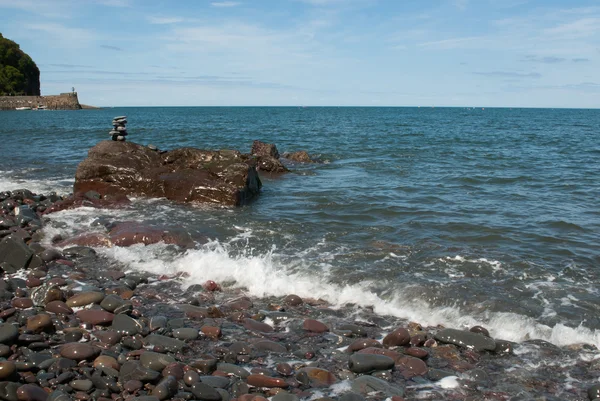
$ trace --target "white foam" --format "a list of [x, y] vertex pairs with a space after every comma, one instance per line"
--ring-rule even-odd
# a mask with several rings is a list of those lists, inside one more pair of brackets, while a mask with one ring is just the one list
[[458, 381], [458, 377], [456, 376], [447, 376], [438, 381], [439, 386], [444, 389], [449, 389], [456, 388], [460, 386], [460, 384]]
[[[416, 298], [409, 285], [392, 287], [383, 298], [380, 289], [390, 286], [380, 281], [362, 281], [355, 283], [341, 284], [335, 281], [333, 259], [322, 255], [315, 259], [312, 249], [301, 251], [293, 258], [288, 255], [278, 255], [276, 247], [265, 253], [256, 253], [251, 247], [240, 247], [238, 242], [248, 239], [249, 229], [242, 227], [235, 227], [241, 233], [231, 241], [232, 246], [214, 240], [197, 249], [189, 250], [183, 254], [175, 253], [166, 244], [138, 245], [127, 248], [116, 247], [96, 249], [99, 253], [124, 263], [131, 269], [147, 271], [160, 275], [174, 275], [184, 273], [183, 287], [211, 280], [221, 284], [231, 283], [235, 286], [245, 289], [250, 296], [261, 297], [296, 294], [304, 298], [320, 298], [326, 300], [335, 308], [350, 304], [372, 308], [378, 315], [388, 315], [416, 322], [426, 326], [442, 325], [455, 328], [467, 328], [477, 325], [484, 325], [495, 338], [518, 342], [528, 339], [543, 339], [559, 346], [580, 343], [587, 343], [600, 347], [600, 331], [581, 326], [573, 328], [560, 324], [551, 327], [540, 323], [532, 318], [514, 313], [502, 313], [485, 311], [476, 315], [466, 314], [457, 306], [434, 307], [424, 300]], [[81, 208], [53, 214], [51, 218], [60, 220], [65, 226], [56, 230], [72, 230], [74, 226], [88, 226], [99, 213], [98, 209]], [[123, 210], [106, 212], [115, 216], [130, 217], [131, 211]], [[557, 284], [546, 281], [545, 288]], [[463, 258], [457, 255], [454, 260]]]
[[187, 275], [183, 287], [211, 280], [221, 283], [235, 283], [235, 287], [243, 287], [250, 296], [263, 297], [296, 294], [302, 297], [319, 298], [326, 300], [334, 307], [340, 307], [350, 303], [373, 308], [374, 312], [381, 315], [389, 315], [417, 322], [427, 326], [443, 325], [448, 327], [466, 328], [481, 324], [487, 327], [493, 337], [518, 342], [529, 339], [543, 339], [559, 346], [586, 342], [600, 347], [600, 332], [582, 326], [573, 328], [558, 324], [553, 327], [541, 324], [532, 318], [513, 313], [497, 313], [487, 312], [480, 316], [465, 315], [457, 306], [433, 307], [423, 300], [414, 299], [414, 295], [404, 294], [403, 289], [397, 289], [391, 298], [383, 299], [371, 288], [381, 283], [364, 281], [354, 284], [341, 285], [333, 283], [327, 269], [303, 268], [298, 270], [297, 261], [293, 268], [282, 265], [275, 251], [260, 255], [253, 255], [250, 250], [243, 254], [231, 255], [227, 246], [213, 240], [200, 249], [192, 250], [175, 257], [163, 243], [148, 246], [138, 245], [127, 248], [98, 249], [99, 252], [125, 263], [135, 269], [161, 274], [172, 275], [183, 272]]
[[14, 171], [0, 171], [0, 191], [11, 191], [19, 189], [27, 189], [37, 194], [47, 194], [51, 192], [56, 192], [60, 194], [70, 193], [74, 182], [74, 178], [54, 178], [39, 180], [41, 179], [18, 178], [14, 176]]

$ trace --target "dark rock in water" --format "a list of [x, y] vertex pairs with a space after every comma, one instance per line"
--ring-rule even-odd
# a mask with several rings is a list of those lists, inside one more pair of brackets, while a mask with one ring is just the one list
[[88, 157], [77, 168], [73, 193], [86, 192], [92, 189], [103, 195], [129, 195], [153, 197], [164, 197], [168, 199], [183, 202], [201, 202], [228, 205], [240, 205], [246, 203], [259, 193], [261, 183], [255, 168], [247, 163], [239, 152], [209, 151], [190, 148], [183, 148], [163, 153], [159, 153], [141, 145], [126, 142], [102, 141], [89, 150]]
[[255, 165], [257, 170], [266, 172], [275, 173], [283, 173], [289, 171], [278, 159], [270, 156], [258, 156], [256, 158]]
[[398, 396], [402, 397], [404, 394], [404, 389], [391, 384], [384, 380], [376, 377], [365, 375], [366, 376], [361, 376], [352, 381], [351, 386], [352, 390], [364, 395], [367, 395], [374, 392], [379, 392], [383, 393], [389, 397]]
[[434, 338], [438, 341], [445, 343], [448, 343], [472, 349], [476, 351], [481, 351], [485, 350], [494, 351], [496, 347], [496, 344], [494, 340], [479, 333], [472, 332], [453, 329], [444, 329], [435, 334]]
[[395, 366], [402, 374], [406, 378], [411, 378], [417, 376], [423, 376], [428, 372], [428, 368], [425, 362], [418, 358], [410, 356], [403, 356], [398, 359]]
[[155, 334], [151, 334], [144, 339], [144, 345], [150, 345], [162, 347], [166, 350], [170, 352], [180, 352], [186, 345], [184, 342], [173, 338]]
[[314, 163], [314, 162], [306, 151], [298, 151], [294, 152], [284, 152], [283, 157], [289, 160], [297, 162], [306, 163]]
[[175, 362], [174, 358], [168, 355], [158, 353], [149, 351], [145, 351], [140, 357], [140, 362], [142, 366], [156, 371], [161, 371], [171, 363]]
[[137, 361], [126, 361], [121, 367], [119, 374], [119, 381], [123, 383], [132, 380], [138, 380], [142, 382], [148, 382], [156, 380], [160, 376], [160, 372], [149, 369], [144, 367]]
[[0, 242], [0, 263], [7, 263], [13, 266], [17, 269], [23, 269], [28, 267], [34, 253], [24, 242], [22, 239], [14, 235], [10, 235], [3, 238]]
[[89, 247], [79, 246], [74, 246], [76, 247], [71, 247], [63, 250], [63, 252], [65, 256], [76, 257], [86, 257], [95, 256], [97, 252], [93, 249]]
[[590, 400], [593, 400], [597, 398], [600, 398], [600, 384], [595, 384], [597, 385], [591, 386], [588, 390], [588, 396]]
[[253, 143], [251, 150], [251, 154], [255, 156], [269, 156], [279, 160], [280, 155], [275, 144], [269, 144], [256, 140]]
[[357, 373], [365, 373], [377, 370], [381, 370], [390, 369], [394, 367], [394, 360], [391, 358], [383, 355], [371, 354], [366, 354], [356, 353], [351, 356], [349, 363], [349, 368], [352, 372]]
[[190, 248], [194, 246], [194, 242], [188, 233], [182, 230], [157, 227], [153, 227], [143, 223], [137, 222], [122, 222], [114, 225], [109, 232], [110, 241], [115, 245], [125, 247], [140, 243], [147, 245], [162, 242], [169, 244], [174, 244], [186, 248]]
[[315, 367], [306, 367], [299, 370], [296, 375], [297, 380], [305, 385], [309, 385], [312, 387], [328, 387], [333, 384], [337, 381], [335, 376], [330, 372], [326, 370]]

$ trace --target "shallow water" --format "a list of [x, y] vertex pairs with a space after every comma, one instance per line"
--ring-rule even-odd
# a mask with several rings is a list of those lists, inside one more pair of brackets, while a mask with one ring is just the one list
[[103, 253], [129, 263], [130, 267], [159, 272], [188, 272], [188, 284], [209, 279], [242, 287], [255, 296], [293, 294], [324, 298], [335, 304], [353, 303], [373, 307], [376, 313], [414, 320], [429, 325], [442, 324], [454, 327], [485, 325], [494, 337], [517, 341], [538, 337], [559, 345], [584, 342], [600, 346], [600, 326], [598, 301], [600, 230], [598, 206], [600, 159], [600, 110], [373, 108], [125, 108], [86, 111], [0, 112], [0, 190], [24, 187], [40, 192], [69, 192], [77, 165], [96, 142], [107, 139], [112, 116], [127, 114], [130, 141], [171, 149], [183, 146], [213, 149], [232, 148], [247, 152], [255, 139], [277, 144], [280, 151], [306, 150], [324, 163], [295, 166], [293, 172], [279, 179], [264, 178], [264, 191], [256, 202], [239, 210], [174, 204], [161, 200], [136, 200], [131, 208], [119, 211], [83, 209], [54, 214], [48, 232], [70, 233], [85, 229], [100, 215], [180, 226], [210, 238], [210, 242], [180, 255], [163, 246], [106, 249]]

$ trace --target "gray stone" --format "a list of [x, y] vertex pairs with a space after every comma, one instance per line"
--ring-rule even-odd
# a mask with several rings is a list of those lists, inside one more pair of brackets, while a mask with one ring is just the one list
[[14, 235], [10, 235], [3, 238], [0, 242], [0, 263], [5, 262], [13, 266], [18, 269], [22, 269], [27, 268], [34, 253], [24, 242], [22, 239]]
[[34, 211], [27, 205], [18, 205], [14, 210], [15, 217], [16, 216], [21, 216], [28, 220], [29, 221], [35, 220], [39, 220], [39, 218], [35, 211]]
[[478, 351], [488, 350], [493, 352], [496, 348], [496, 344], [494, 340], [479, 333], [453, 329], [443, 329], [433, 336], [436, 340], [444, 343], [448, 343]]
[[347, 392], [339, 396], [338, 400], [341, 401], [365, 401], [365, 398], [361, 395], [354, 392]]
[[267, 340], [263, 340], [259, 341], [254, 344], [254, 348], [259, 351], [264, 351], [276, 353], [286, 353], [288, 352], [287, 348], [283, 345], [279, 343], [273, 341]]
[[2, 323], [0, 326], [0, 344], [11, 344], [18, 338], [19, 334], [18, 327], [8, 323]]
[[179, 328], [174, 330], [173, 331], [173, 337], [174, 337], [180, 340], [194, 340], [198, 338], [199, 336], [199, 332], [197, 329], [191, 328]]
[[91, 380], [83, 379], [79, 379], [81, 380], [74, 380], [69, 383], [69, 384], [73, 389], [86, 392], [90, 390], [93, 386], [93, 384]]
[[113, 313], [119, 307], [125, 304], [126, 302], [120, 297], [114, 294], [110, 294], [105, 297], [100, 304], [101, 307], [107, 311]]
[[176, 378], [172, 376], [167, 376], [160, 381], [152, 391], [152, 396], [156, 397], [162, 401], [173, 397], [177, 393], [178, 385]]
[[217, 366], [217, 370], [219, 370], [232, 375], [240, 377], [245, 380], [250, 374], [247, 370], [242, 367], [233, 364], [227, 363], [219, 363]]
[[404, 389], [397, 386], [393, 385], [382, 379], [367, 375], [363, 375], [365, 376], [360, 376], [352, 381], [351, 386], [352, 390], [363, 395], [366, 395], [373, 392], [379, 392], [384, 394], [390, 397], [394, 396], [398, 396], [402, 397], [404, 394]]
[[271, 401], [300, 401], [299, 397], [293, 394], [291, 394], [285, 391], [281, 391], [271, 398]]
[[214, 376], [200, 376], [199, 381], [209, 385], [214, 388], [226, 388], [230, 385], [231, 381], [227, 378], [226, 377]]
[[48, 401], [71, 401], [71, 397], [66, 393], [62, 391], [58, 390], [56, 390], [51, 393], [50, 394], [47, 400]]
[[140, 363], [145, 367], [159, 372], [163, 370], [168, 365], [175, 362], [174, 358], [168, 355], [158, 353], [149, 351], [145, 351], [140, 357]]
[[191, 390], [193, 394], [198, 400], [213, 401], [221, 401], [221, 394], [217, 390], [210, 386], [204, 383], [200, 382], [196, 382], [191, 386]]
[[112, 329], [123, 335], [131, 336], [136, 334], [140, 331], [141, 327], [139, 323], [134, 319], [126, 315], [122, 314], [117, 314], [119, 315], [115, 315], [112, 324]]
[[151, 334], [143, 340], [145, 345], [150, 345], [164, 347], [167, 351], [172, 352], [180, 352], [186, 345], [184, 342], [173, 338], [155, 334]]
[[63, 250], [63, 254], [66, 256], [73, 257], [91, 257], [96, 255], [96, 251], [93, 248], [81, 246], [72, 246], [74, 247], [70, 247]]
[[152, 316], [150, 320], [149, 327], [150, 325], [150, 330], [152, 331], [167, 327], [167, 318], [164, 316]]
[[350, 358], [349, 364], [349, 368], [352, 372], [357, 373], [365, 373], [373, 371], [380, 370], [390, 369], [394, 367], [395, 361], [391, 358], [384, 355], [372, 354], [353, 354]]
[[4, 381], [0, 383], [0, 399], [7, 401], [18, 401], [17, 394], [17, 390], [21, 385], [21, 383], [14, 382], [10, 381]]
[[150, 382], [156, 380], [160, 376], [159, 372], [146, 368], [141, 365], [139, 361], [127, 361], [121, 366], [119, 374], [119, 380], [122, 384], [130, 380], [138, 380], [142, 382]]

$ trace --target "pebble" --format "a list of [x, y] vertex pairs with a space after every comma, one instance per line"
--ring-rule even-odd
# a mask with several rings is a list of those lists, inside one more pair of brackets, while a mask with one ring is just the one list
[[14, 362], [12, 361], [0, 361], [0, 381], [5, 380], [11, 380], [15, 374], [16, 372], [16, 367]]
[[137, 334], [140, 330], [141, 326], [136, 320], [124, 314], [118, 314], [114, 316], [112, 323], [112, 329], [118, 333], [129, 336]]
[[321, 333], [328, 332], [329, 328], [323, 323], [317, 320], [311, 319], [306, 319], [303, 324], [303, 328], [308, 331], [316, 333]]
[[46, 401], [48, 397], [48, 393], [38, 386], [33, 384], [26, 384], [21, 386], [17, 390], [17, 399], [20, 401]]
[[192, 394], [198, 399], [208, 401], [218, 401], [222, 399], [221, 394], [217, 390], [210, 386], [204, 383], [200, 382], [192, 383], [191, 390]]
[[67, 304], [62, 301], [51, 301], [46, 304], [46, 312], [49, 312], [54, 313], [58, 315], [69, 315], [73, 313], [73, 309], [70, 308]]
[[8, 323], [2, 323], [0, 326], [0, 344], [12, 344], [12, 342], [16, 340], [19, 335], [19, 331], [18, 327], [12, 324]]
[[26, 326], [28, 330], [35, 332], [44, 331], [54, 327], [51, 317], [47, 314], [38, 314], [27, 318], [27, 324]]
[[171, 363], [175, 362], [174, 358], [168, 355], [149, 351], [146, 351], [141, 355], [139, 360], [142, 366], [146, 368], [151, 369], [157, 371], [161, 371]]
[[378, 370], [382, 370], [389, 369], [393, 368], [395, 363], [393, 359], [389, 357], [384, 355], [370, 354], [365, 354], [357, 353], [350, 356], [349, 367], [350, 371], [357, 373], [366, 373]]
[[387, 347], [398, 346], [403, 346], [409, 344], [411, 338], [410, 334], [408, 330], [404, 328], [399, 328], [386, 335], [382, 341], [383, 345]]
[[60, 350], [60, 355], [65, 358], [75, 360], [84, 360], [93, 359], [100, 353], [100, 349], [96, 347], [86, 343], [69, 343], [62, 346]]
[[96, 303], [100, 303], [104, 298], [104, 294], [100, 292], [90, 291], [86, 292], [83, 292], [75, 295], [67, 299], [66, 303], [70, 308], [85, 306]]
[[173, 337], [174, 337], [180, 340], [196, 340], [199, 336], [199, 332], [197, 329], [189, 328], [180, 328], [173, 330]]
[[82, 322], [87, 323], [94, 325], [105, 325], [113, 322], [114, 314], [104, 310], [98, 309], [84, 309], [76, 313], [77, 316]]

